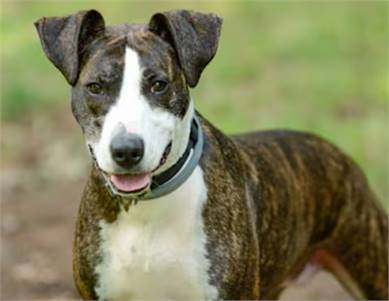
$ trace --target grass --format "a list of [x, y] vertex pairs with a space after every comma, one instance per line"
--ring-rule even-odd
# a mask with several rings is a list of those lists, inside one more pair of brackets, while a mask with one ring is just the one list
[[2, 41], [1, 53], [2, 63], [1, 82], [2, 122], [16, 122], [31, 110], [44, 110], [67, 100], [69, 91], [62, 77], [45, 58], [32, 23], [42, 16], [62, 15], [92, 7], [102, 11], [108, 24], [125, 22], [132, 23], [145, 23], [155, 11], [184, 8], [215, 12], [225, 18], [218, 53], [214, 60], [205, 71], [199, 85], [193, 92], [198, 109], [218, 126], [228, 133], [267, 128], [289, 128], [313, 131], [333, 141], [353, 157], [365, 170], [374, 189], [386, 205], [388, 198], [388, 55], [388, 3], [382, 1], [253, 2], [118, 2], [78, 2], [66, 1], [52, 2], [2, 1], [1, 31]]

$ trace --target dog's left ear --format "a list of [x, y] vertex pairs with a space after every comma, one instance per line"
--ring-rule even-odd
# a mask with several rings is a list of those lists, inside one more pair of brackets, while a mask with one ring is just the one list
[[179, 10], [154, 14], [149, 23], [149, 29], [167, 41], [172, 44], [178, 56], [179, 62], [186, 78], [187, 82], [190, 87], [195, 87], [203, 70], [212, 59], [216, 52], [222, 23], [222, 19], [215, 15], [183, 10]]

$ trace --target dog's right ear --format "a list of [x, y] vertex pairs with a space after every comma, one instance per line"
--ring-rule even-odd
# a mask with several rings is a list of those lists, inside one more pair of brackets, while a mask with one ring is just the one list
[[63, 17], [58, 17], [42, 18], [34, 23], [39, 35], [44, 52], [49, 59], [62, 73], [70, 85], [74, 85], [77, 81], [80, 69], [80, 53], [85, 45], [104, 33], [105, 28], [104, 19], [98, 11], [94, 10], [82, 11], [75, 14]]

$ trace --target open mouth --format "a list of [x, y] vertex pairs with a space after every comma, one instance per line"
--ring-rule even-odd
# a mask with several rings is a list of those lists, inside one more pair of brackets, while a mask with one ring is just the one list
[[[105, 179], [108, 185], [114, 193], [124, 196], [138, 196], [143, 194], [150, 189], [152, 182], [152, 174], [162, 166], [166, 162], [167, 158], [170, 153], [172, 145], [172, 142], [169, 142], [165, 149], [158, 165], [155, 169], [150, 172], [141, 173], [135, 174], [128, 173], [120, 174], [114, 174], [116, 173], [109, 174], [99, 168], [104, 176]], [[96, 164], [98, 166], [97, 161]]]
[[145, 190], [150, 186], [151, 182], [151, 174], [144, 174], [135, 175], [125, 174], [113, 174], [109, 176], [109, 180], [114, 187], [120, 192], [125, 193], [139, 193]]

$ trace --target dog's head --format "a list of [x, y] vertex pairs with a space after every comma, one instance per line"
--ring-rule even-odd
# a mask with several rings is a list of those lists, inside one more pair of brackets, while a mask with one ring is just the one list
[[35, 23], [46, 55], [61, 72], [72, 87], [72, 111], [81, 127], [88, 145], [99, 167], [117, 190], [127, 193], [136, 193], [149, 187], [152, 176], [165, 170], [175, 163], [184, 152], [189, 138], [190, 126], [194, 111], [188, 88], [195, 87], [203, 70], [216, 53], [221, 24], [221, 19], [214, 15], [182, 10], [155, 14], [147, 25], [128, 25], [106, 26], [100, 13], [94, 10], [90, 10], [63, 17], [42, 18]]

